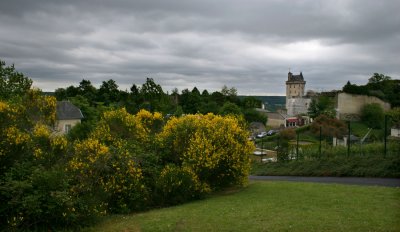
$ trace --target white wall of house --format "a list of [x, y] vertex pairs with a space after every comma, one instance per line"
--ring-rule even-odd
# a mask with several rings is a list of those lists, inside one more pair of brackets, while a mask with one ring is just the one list
[[400, 137], [400, 128], [391, 128], [391, 136], [396, 137]]
[[70, 119], [68, 120], [58, 120], [56, 121], [56, 125], [55, 129], [57, 133], [65, 134], [69, 132], [69, 130], [82, 121], [79, 119]]

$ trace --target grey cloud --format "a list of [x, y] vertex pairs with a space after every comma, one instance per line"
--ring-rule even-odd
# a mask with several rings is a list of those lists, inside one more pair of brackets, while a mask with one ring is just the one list
[[312, 0], [296, 1], [264, 1], [260, 0], [242, 1], [237, 0], [205, 1], [132, 1], [128, 0], [110, 1], [77, 1], [14, 0], [0, 6], [0, 58], [15, 64], [18, 69], [34, 79], [35, 84], [48, 91], [71, 84], [77, 84], [82, 78], [91, 79], [96, 85], [109, 78], [114, 78], [122, 89], [128, 89], [132, 83], [142, 84], [146, 77], [154, 77], [167, 91], [175, 87], [181, 90], [185, 88], [192, 89], [195, 85], [200, 89], [218, 90], [224, 85], [235, 86], [241, 94], [284, 94], [284, 83], [289, 67], [295, 72], [303, 71], [309, 88], [328, 90], [341, 87], [349, 80], [363, 84], [375, 71], [390, 75], [395, 78], [399, 78], [400, 50], [400, 17], [397, 11], [400, 7], [400, 3], [394, 0], [382, 1], [316, 1]]

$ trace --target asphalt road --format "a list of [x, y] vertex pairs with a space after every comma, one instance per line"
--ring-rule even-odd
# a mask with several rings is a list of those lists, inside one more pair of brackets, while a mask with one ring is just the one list
[[353, 185], [360, 185], [379, 186], [396, 187], [400, 187], [400, 178], [375, 178], [353, 177], [312, 177], [290, 176], [249, 176], [249, 180], [254, 180], [277, 181], [288, 181], [303, 182], [326, 183], [348, 184]]

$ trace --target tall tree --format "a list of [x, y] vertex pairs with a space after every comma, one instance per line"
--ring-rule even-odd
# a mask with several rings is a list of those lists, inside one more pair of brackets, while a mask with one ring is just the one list
[[115, 103], [119, 101], [119, 92], [118, 86], [114, 80], [110, 79], [107, 81], [103, 81], [98, 92], [99, 92], [99, 100], [104, 102], [106, 104]]
[[96, 99], [97, 89], [91, 84], [90, 80], [86, 80], [84, 79], [79, 83], [78, 90], [79, 94], [83, 96], [89, 100], [90, 101], [94, 101], [95, 97]]
[[16, 71], [14, 65], [8, 66], [7, 67], [5, 62], [0, 60], [0, 99], [8, 99], [14, 96], [21, 96], [27, 92], [31, 87], [32, 83], [32, 80], [23, 74]]

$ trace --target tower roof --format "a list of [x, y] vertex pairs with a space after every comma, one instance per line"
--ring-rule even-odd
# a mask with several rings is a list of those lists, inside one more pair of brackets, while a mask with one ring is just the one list
[[304, 79], [301, 71], [299, 75], [293, 75], [290, 71], [288, 74], [288, 80], [289, 82], [294, 81], [304, 81]]

